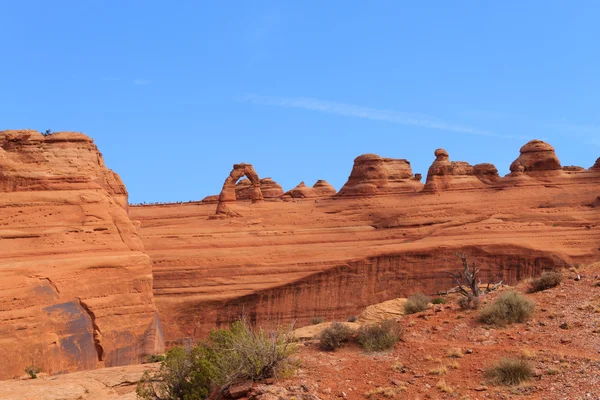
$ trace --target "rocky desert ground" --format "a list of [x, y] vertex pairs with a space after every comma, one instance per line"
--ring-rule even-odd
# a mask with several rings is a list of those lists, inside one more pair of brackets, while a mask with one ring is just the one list
[[[535, 139], [516, 150], [509, 174], [501, 178], [495, 165], [452, 161], [446, 150], [432, 148], [432, 164], [425, 179], [411, 169], [409, 160], [368, 154], [355, 158], [348, 181], [338, 192], [323, 179], [310, 186], [303, 183], [287, 191], [276, 183], [277, 177], [261, 177], [250, 164], [236, 164], [226, 178], [220, 194], [196, 202], [129, 206], [127, 190], [118, 175], [107, 168], [93, 140], [81, 133], [63, 132], [45, 135], [29, 130], [0, 131], [0, 247], [0, 351], [2, 355], [0, 399], [70, 399], [135, 398], [135, 384], [144, 370], [158, 365], [141, 363], [175, 345], [200, 340], [216, 327], [226, 326], [244, 314], [257, 326], [294, 323], [303, 332], [297, 355], [301, 365], [295, 377], [260, 383], [240, 396], [267, 398], [461, 398], [470, 399], [505, 398], [575, 399], [600, 398], [598, 323], [600, 300], [600, 158], [591, 166], [561, 166], [559, 149]], [[431, 305], [425, 312], [402, 316], [402, 299], [420, 291], [431, 296], [456, 286], [448, 273], [460, 269], [457, 251], [479, 264], [483, 281], [503, 282], [506, 286], [482, 297], [487, 304], [511, 287], [525, 293], [528, 279], [547, 271], [563, 270], [564, 280], [558, 287], [527, 295], [537, 306], [530, 321], [499, 328], [477, 323], [477, 311], [460, 310], [452, 293], [445, 304]], [[405, 328], [403, 340], [390, 351], [367, 355], [353, 342], [334, 352], [320, 351], [314, 335], [331, 321], [346, 321], [357, 315], [356, 323], [394, 318]], [[509, 388], [487, 384], [483, 374], [489, 364], [507, 355], [529, 359], [536, 369], [529, 383]], [[24, 369], [33, 364], [43, 371], [38, 379], [23, 379]], [[317, 318], [327, 322], [311, 326]]]

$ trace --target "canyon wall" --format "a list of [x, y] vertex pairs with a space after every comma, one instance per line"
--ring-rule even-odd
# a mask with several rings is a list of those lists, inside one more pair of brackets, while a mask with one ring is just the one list
[[80, 133], [62, 132], [44, 136], [35, 131], [0, 131], [0, 353], [3, 357], [0, 379], [22, 375], [26, 366], [34, 365], [49, 373], [54, 373], [139, 362], [146, 356], [164, 350], [164, 340], [157, 311], [153, 301], [151, 263], [136, 228], [128, 216], [128, 194], [119, 176], [105, 166], [101, 155], [91, 139]]
[[337, 195], [315, 201], [254, 203], [238, 201], [239, 218], [214, 219], [215, 204], [193, 204], [133, 207], [131, 211], [133, 218], [141, 220], [144, 245], [153, 262], [155, 300], [165, 326], [166, 339], [172, 344], [187, 338], [200, 338], [213, 327], [229, 323], [243, 313], [260, 323], [296, 321], [301, 326], [316, 316], [332, 319], [346, 319], [367, 305], [420, 291], [431, 294], [453, 286], [447, 272], [461, 268], [455, 251], [464, 251], [485, 270], [486, 275], [509, 283], [547, 270], [600, 259], [600, 169], [562, 168], [551, 146], [533, 141], [514, 154], [519, 164], [507, 177], [500, 177], [494, 165], [449, 161], [448, 152], [438, 149], [424, 187], [413, 175], [406, 160], [383, 161], [371, 155], [358, 157], [348, 184]]

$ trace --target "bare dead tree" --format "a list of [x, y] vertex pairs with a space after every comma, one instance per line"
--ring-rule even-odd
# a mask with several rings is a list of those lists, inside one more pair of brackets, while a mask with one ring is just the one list
[[471, 301], [477, 301], [480, 296], [495, 290], [503, 284], [501, 279], [498, 283], [489, 282], [483, 292], [481, 289], [480, 268], [478, 268], [475, 262], [469, 264], [467, 255], [456, 253], [456, 256], [461, 260], [463, 269], [462, 271], [452, 272], [448, 272], [457, 286], [444, 292], [438, 292], [438, 295], [445, 295], [451, 293], [459, 293]]

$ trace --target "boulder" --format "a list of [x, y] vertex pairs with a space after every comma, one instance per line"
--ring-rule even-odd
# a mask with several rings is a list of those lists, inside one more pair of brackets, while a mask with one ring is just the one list
[[550, 171], [554, 171], [561, 170], [561, 165], [559, 160], [555, 153], [554, 149], [551, 145], [540, 140], [532, 140], [520, 148], [520, 156], [511, 164], [510, 169], [511, 173]]

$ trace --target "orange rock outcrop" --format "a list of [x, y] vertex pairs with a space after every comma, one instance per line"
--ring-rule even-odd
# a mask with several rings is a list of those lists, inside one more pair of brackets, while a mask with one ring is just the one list
[[374, 154], [365, 154], [356, 158], [350, 175], [348, 180], [338, 193], [337, 196], [365, 196], [398, 193], [407, 193], [419, 191], [424, 187], [420, 180], [420, 176], [414, 176], [409, 161], [403, 159], [383, 158]]
[[[258, 323], [296, 321], [300, 327], [316, 317], [343, 321], [365, 306], [420, 291], [432, 294], [453, 285], [447, 273], [461, 267], [455, 251], [465, 252], [482, 267], [486, 278], [491, 277], [510, 283], [546, 270], [600, 258], [600, 214], [598, 208], [600, 169], [565, 171], [557, 168], [555, 155], [546, 145], [524, 146], [518, 160], [523, 170], [502, 178], [492, 164], [451, 163], [446, 152], [438, 150], [427, 183], [434, 190], [417, 192], [408, 164], [401, 161], [387, 161], [371, 155], [358, 157], [351, 177], [340, 195], [313, 202], [238, 202], [242, 217], [233, 219], [210, 219], [215, 207], [210, 205], [161, 207], [145, 206], [132, 209], [133, 218], [142, 220], [142, 237], [147, 251], [154, 263], [154, 294], [165, 328], [165, 335], [171, 344], [185, 338], [199, 338], [212, 327], [228, 323], [243, 313]], [[532, 146], [543, 154], [530, 155]]]
[[330, 197], [336, 194], [336, 189], [325, 180], [319, 180], [311, 187], [307, 186], [303, 181], [299, 183], [296, 187], [284, 193], [284, 196], [289, 197], [296, 199]]
[[164, 349], [164, 341], [158, 316], [153, 300], [151, 263], [136, 228], [128, 216], [127, 192], [118, 175], [106, 168], [101, 155], [91, 139], [81, 133], [61, 132], [46, 136], [32, 130], [0, 131], [0, 351], [3, 357], [0, 379], [22, 375], [25, 367], [33, 364], [48, 373], [54, 373], [139, 362], [146, 357]]
[[229, 175], [226, 179], [220, 194], [216, 212], [216, 214], [235, 216], [241, 216], [229, 207], [236, 204], [237, 197], [236, 192], [236, 183], [241, 177], [246, 176], [250, 183], [249, 196], [253, 203], [260, 202], [264, 200], [260, 185], [260, 180], [256, 172], [251, 164], [235, 164]]

